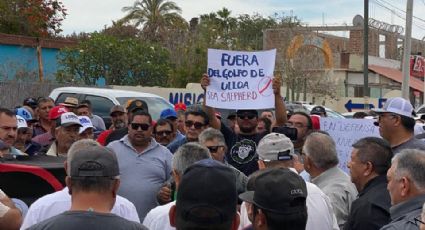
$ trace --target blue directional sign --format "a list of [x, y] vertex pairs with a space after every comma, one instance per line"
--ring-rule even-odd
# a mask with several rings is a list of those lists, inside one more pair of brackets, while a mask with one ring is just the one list
[[[347, 100], [349, 101], [345, 104], [345, 108], [346, 108], [348, 112], [352, 112], [353, 109], [363, 109], [365, 108], [364, 103], [352, 103], [352, 100]], [[376, 107], [372, 104], [369, 104], [369, 109], [375, 108]]]

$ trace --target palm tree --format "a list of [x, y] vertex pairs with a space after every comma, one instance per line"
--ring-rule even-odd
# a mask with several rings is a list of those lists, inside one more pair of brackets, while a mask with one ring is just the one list
[[181, 8], [177, 6], [177, 4], [171, 1], [165, 0], [136, 0], [133, 6], [122, 7], [122, 11], [129, 13], [125, 17], [120, 20], [121, 23], [135, 23], [136, 27], [142, 26], [142, 32], [148, 39], [156, 41], [163, 40], [166, 35], [166, 32], [174, 29], [183, 27], [187, 28], [187, 23], [181, 16]]

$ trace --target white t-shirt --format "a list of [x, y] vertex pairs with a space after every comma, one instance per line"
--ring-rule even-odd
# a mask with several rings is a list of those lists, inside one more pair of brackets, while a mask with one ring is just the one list
[[[308, 217], [306, 226], [306, 230], [312, 230], [316, 229], [327, 230], [339, 230], [337, 222], [329, 197], [325, 194], [315, 185], [309, 182], [306, 182], [307, 192], [307, 199], [306, 201]], [[242, 202], [241, 208], [241, 220], [240, 224], [239, 229], [242, 229], [250, 224], [248, 217], [247, 211], [242, 209], [246, 209], [246, 205]], [[296, 172], [293, 168], [292, 171]]]
[[[71, 209], [71, 196], [69, 195], [68, 188], [66, 187], [60, 191], [50, 194], [44, 196], [35, 201], [30, 207], [21, 227], [20, 230], [26, 229], [31, 226], [51, 217], [62, 213]], [[140, 222], [136, 209], [133, 203], [126, 199], [120, 196], [116, 196], [116, 201], [111, 212], [112, 213], [131, 221]]]
[[175, 205], [175, 201], [174, 201], [164, 205], [155, 207], [150, 211], [148, 213], [143, 222], [143, 225], [147, 227], [148, 229], [153, 230], [175, 230], [175, 228], [170, 225], [169, 216], [169, 211], [172, 206]]

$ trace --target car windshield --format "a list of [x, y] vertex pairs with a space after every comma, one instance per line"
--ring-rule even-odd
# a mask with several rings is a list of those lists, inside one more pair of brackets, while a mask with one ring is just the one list
[[158, 120], [160, 116], [161, 111], [165, 109], [169, 108], [173, 109], [172, 105], [165, 100], [165, 99], [157, 97], [117, 97], [117, 99], [121, 105], [126, 106], [127, 106], [127, 102], [130, 100], [139, 99], [144, 101], [147, 103], [149, 112], [151, 115], [153, 120]]

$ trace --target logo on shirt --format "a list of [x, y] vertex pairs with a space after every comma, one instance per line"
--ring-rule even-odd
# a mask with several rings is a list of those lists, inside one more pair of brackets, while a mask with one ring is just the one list
[[249, 162], [255, 157], [256, 151], [256, 143], [253, 141], [248, 139], [244, 139], [239, 142], [236, 142], [236, 144], [232, 146], [230, 153], [231, 158], [236, 162], [240, 164], [245, 164]]

